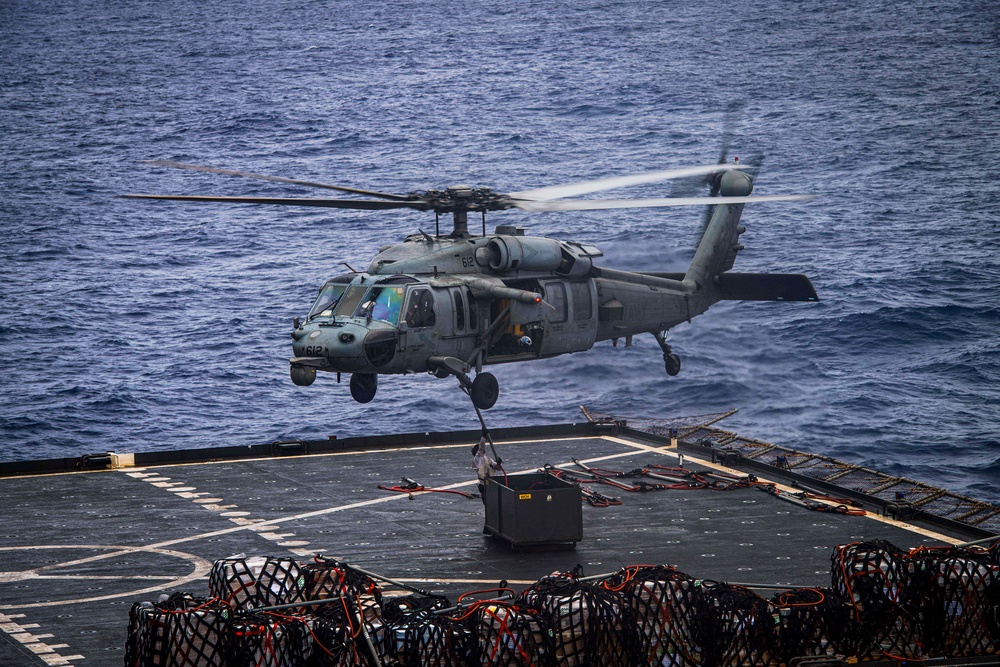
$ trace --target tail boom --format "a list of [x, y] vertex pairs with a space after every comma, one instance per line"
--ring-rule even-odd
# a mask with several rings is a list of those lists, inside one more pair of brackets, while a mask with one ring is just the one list
[[[736, 255], [743, 247], [738, 241], [739, 237], [746, 229], [739, 223], [745, 204], [723, 204], [717, 205], [698, 247], [694, 258], [684, 278], [684, 282], [690, 285], [693, 290], [712, 285], [719, 275], [732, 268]], [[721, 181], [721, 196], [747, 196], [752, 192], [753, 182], [750, 176], [740, 171], [730, 171], [723, 174]]]

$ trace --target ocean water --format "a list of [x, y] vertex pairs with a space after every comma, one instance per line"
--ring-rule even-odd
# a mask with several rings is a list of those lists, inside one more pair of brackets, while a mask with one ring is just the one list
[[[329, 375], [302, 389], [287, 378], [292, 317], [305, 314], [320, 284], [348, 264], [364, 267], [380, 246], [434, 225], [428, 214], [185, 204], [115, 199], [123, 192], [316, 196], [317, 192], [272, 183], [153, 167], [141, 160], [168, 159], [399, 192], [464, 183], [507, 191], [714, 161], [727, 141], [730, 156], [765, 156], [757, 194], [822, 193], [810, 203], [748, 205], [738, 271], [805, 272], [822, 298], [818, 304], [725, 303], [671, 332], [670, 341], [685, 364], [680, 376], [667, 379], [653, 337], [539, 362], [495, 367], [503, 394], [486, 418], [495, 426], [581, 421], [580, 404], [637, 418], [741, 410], [720, 425], [747, 435], [904, 475], [1000, 503], [1000, 220], [1000, 181], [992, 171], [1000, 146], [1000, 8], [993, 2], [596, 2], [302, 2], [101, 1], [0, 2], [0, 461], [260, 443], [278, 439], [478, 427], [458, 383], [424, 376], [384, 377], [375, 402], [361, 406]], [[525, 225], [531, 233], [594, 243], [606, 252], [601, 265], [623, 269], [679, 271], [690, 261], [702, 210], [648, 209], [575, 213], [497, 213], [487, 223]], [[661, 196], [685, 192], [687, 183], [641, 186], [612, 196]]]

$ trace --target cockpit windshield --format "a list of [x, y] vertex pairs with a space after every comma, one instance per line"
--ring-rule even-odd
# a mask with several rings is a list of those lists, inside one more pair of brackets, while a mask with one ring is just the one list
[[360, 304], [354, 314], [355, 317], [364, 317], [384, 321], [392, 325], [398, 325], [405, 287], [390, 285], [375, 285]]
[[344, 293], [347, 285], [342, 283], [328, 282], [322, 289], [318, 297], [308, 315], [307, 320], [318, 316], [327, 317], [331, 316], [334, 310]]
[[370, 285], [349, 285], [344, 297], [340, 301], [335, 311], [335, 315], [341, 317], [349, 317], [352, 315], [359, 304], [366, 300], [365, 298], [370, 289]]
[[357, 284], [357, 274], [346, 274], [332, 279], [325, 284], [309, 312], [307, 319], [335, 317], [341, 318], [358, 317], [383, 321], [395, 326], [399, 321], [406, 289], [405, 285], [416, 281], [410, 276], [391, 276], [374, 285], [368, 284]]
[[354, 280], [357, 275], [352, 273], [339, 275], [329, 280], [321, 289], [318, 297], [315, 301], [307, 316], [307, 321], [316, 317], [328, 317], [332, 316], [337, 306], [341, 300], [349, 284]]

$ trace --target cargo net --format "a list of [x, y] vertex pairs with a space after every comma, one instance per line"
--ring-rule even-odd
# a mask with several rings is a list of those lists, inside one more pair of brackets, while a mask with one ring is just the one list
[[830, 588], [801, 588], [778, 593], [770, 600], [776, 625], [771, 650], [771, 660], [785, 665], [797, 657], [829, 657], [858, 655], [857, 649], [852, 640], [858, 634], [847, 599]]
[[832, 587], [849, 601], [854, 619], [854, 654], [860, 657], [888, 657], [894, 659], [912, 659], [943, 656], [955, 657], [997, 654], [1000, 643], [1000, 566], [993, 557], [993, 550], [965, 548], [921, 548], [905, 552], [886, 542], [876, 540], [837, 547], [833, 554]]
[[741, 586], [722, 584], [707, 588], [696, 607], [695, 632], [695, 642], [702, 648], [701, 663], [707, 665], [752, 665], [769, 664], [774, 642], [774, 623], [769, 603], [749, 589]]
[[[131, 607], [125, 655], [125, 667], [293, 666], [342, 667], [383, 665], [387, 667], [618, 667], [627, 665], [721, 667], [792, 664], [796, 659], [903, 660], [1000, 655], [1000, 541], [987, 548], [926, 548], [904, 551], [885, 541], [839, 545], [832, 555], [832, 587], [783, 590], [768, 600], [744, 586], [695, 579], [671, 566], [630, 566], [601, 577], [581, 578], [580, 572], [547, 576], [516, 595], [497, 596], [452, 606], [446, 598], [423, 593], [385, 598], [373, 577], [332, 560], [299, 565], [280, 559], [226, 559], [213, 567], [213, 598], [198, 598], [182, 592]], [[270, 608], [260, 609], [247, 601], [273, 598]]]
[[289, 558], [253, 557], [255, 558], [232, 558], [215, 561], [209, 577], [209, 588], [212, 595], [228, 602], [237, 608], [248, 609], [289, 603], [305, 599], [305, 577], [298, 562]]
[[321, 600], [332, 600], [330, 604], [315, 607], [312, 611], [317, 615], [341, 623], [353, 623], [363, 618], [373, 632], [382, 626], [383, 602], [381, 588], [370, 576], [339, 566], [336, 562], [318, 558], [314, 562], [303, 565], [302, 570], [305, 580], [305, 599], [310, 601]]
[[307, 619], [271, 613], [257, 613], [234, 620], [231, 628], [233, 640], [230, 644], [230, 659], [227, 665], [244, 665], [258, 667], [290, 667], [296, 665], [303, 665], [313, 652], [312, 630]]
[[373, 649], [378, 654], [376, 647], [381, 643], [385, 633], [381, 609], [371, 594], [353, 597], [346, 595], [336, 602], [317, 609], [317, 614], [311, 618], [313, 644], [312, 661], [308, 664], [323, 667], [373, 666], [377, 664], [373, 656]]
[[466, 657], [469, 653], [473, 637], [470, 627], [444, 614], [436, 614], [425, 608], [406, 612], [395, 619], [387, 621], [384, 638], [380, 646], [384, 664], [402, 667], [462, 667], [467, 664]]
[[479, 601], [458, 618], [466, 623], [473, 635], [468, 647], [468, 665], [500, 667], [526, 667], [555, 665], [555, 636], [549, 633], [542, 620], [531, 610], [513, 602], [502, 600]]
[[557, 575], [541, 579], [518, 596], [516, 601], [542, 621], [544, 627], [553, 637], [552, 656], [555, 664], [567, 667], [621, 667], [638, 664], [641, 647], [639, 631], [634, 612], [619, 592], [568, 576]]
[[700, 583], [673, 567], [665, 566], [636, 566], [623, 569], [603, 582], [601, 586], [617, 592], [622, 596], [634, 615], [640, 638], [640, 654], [643, 664], [662, 665], [697, 664], [701, 653], [695, 641], [694, 624], [696, 620], [695, 613], [703, 594]]
[[196, 598], [186, 593], [176, 593], [155, 604], [148, 602], [136, 603], [131, 607], [125, 653], [125, 667], [200, 667], [226, 664], [233, 637], [231, 629], [232, 608], [217, 599]]
[[340, 667], [377, 665], [371, 651], [382, 641], [385, 634], [382, 591], [373, 579], [356, 571], [343, 567], [333, 561], [318, 557], [313, 562], [301, 566], [305, 577], [306, 600], [332, 600], [329, 604], [312, 607], [314, 648], [312, 664], [322, 667]]

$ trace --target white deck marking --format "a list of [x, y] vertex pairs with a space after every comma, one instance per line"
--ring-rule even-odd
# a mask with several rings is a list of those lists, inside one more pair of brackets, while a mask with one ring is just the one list
[[71, 665], [71, 661], [83, 660], [84, 656], [80, 655], [64, 656], [57, 652], [57, 649], [69, 648], [68, 644], [49, 644], [39, 640], [50, 638], [51, 634], [34, 635], [27, 630], [37, 628], [39, 624], [25, 623], [17, 619], [25, 618], [24, 614], [12, 614], [8, 615], [0, 612], [0, 630], [22, 645], [36, 655], [48, 665], [57, 666]]
[[[60, 549], [83, 550], [106, 550], [108, 553], [43, 566], [26, 570], [0, 572], [0, 582], [13, 582], [17, 581], [75, 579], [149, 580], [162, 582], [154, 586], [85, 598], [65, 599], [23, 604], [0, 604], [0, 610], [11, 609], [27, 609], [106, 600], [124, 597], [135, 597], [147, 593], [162, 592], [165, 588], [182, 586], [190, 582], [207, 577], [212, 564], [204, 558], [188, 553], [151, 546], [120, 546], [73, 544], [69, 545], [42, 545], [11, 547], [0, 547], [0, 552], [56, 550]], [[192, 566], [191, 572], [182, 576], [147, 576], [125, 575], [121, 576], [61, 575], [57, 571], [64, 568], [134, 553], [149, 552], [188, 561]]]
[[305, 548], [311, 543], [307, 540], [295, 539], [294, 533], [261, 532], [260, 526], [263, 520], [251, 518], [252, 512], [240, 509], [237, 504], [225, 504], [224, 498], [208, 497], [210, 492], [199, 492], [197, 488], [182, 481], [176, 481], [159, 473], [147, 473], [141, 470], [125, 472], [125, 474], [170, 492], [183, 499], [190, 500], [204, 509], [213, 512], [237, 525], [240, 530], [247, 529], [254, 530], [261, 537], [284, 548], [298, 557], [310, 557], [315, 553]]

